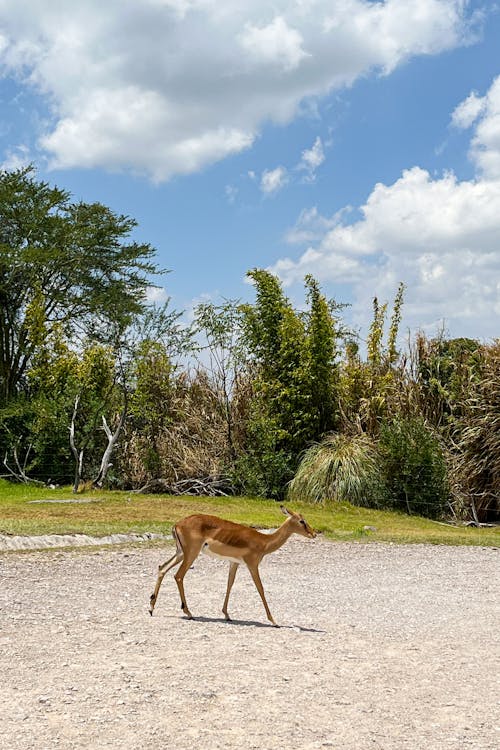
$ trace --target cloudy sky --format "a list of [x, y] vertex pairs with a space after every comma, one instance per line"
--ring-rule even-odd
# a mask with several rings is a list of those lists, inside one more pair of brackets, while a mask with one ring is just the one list
[[171, 271], [164, 282], [176, 308], [189, 310], [197, 300], [253, 297], [244, 275], [250, 267], [267, 267], [279, 275], [293, 301], [303, 301], [302, 281], [306, 272], [318, 277], [326, 294], [350, 305], [349, 318], [366, 332], [373, 295], [391, 301], [401, 280], [407, 285], [404, 327], [435, 333], [443, 324], [449, 334], [491, 338], [500, 336], [500, 6], [492, 1], [442, 0], [287, 0], [236, 0], [225, 3], [215, 0], [78, 0], [0, 0], [0, 164], [7, 170], [33, 161], [43, 178], [70, 190], [76, 199], [102, 202], [139, 220], [137, 237], [156, 246], [160, 264]]

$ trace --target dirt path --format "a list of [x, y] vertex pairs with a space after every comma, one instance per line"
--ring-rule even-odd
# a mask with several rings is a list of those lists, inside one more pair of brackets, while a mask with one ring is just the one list
[[283, 628], [266, 627], [262, 606], [247, 571], [239, 571], [229, 607], [237, 621], [228, 625], [220, 619], [227, 572], [226, 564], [202, 557], [185, 579], [188, 602], [198, 620], [183, 619], [173, 578], [165, 578], [153, 619], [146, 612], [158, 565], [171, 549], [118, 549], [0, 554], [0, 747], [9, 750], [98, 749], [185, 750], [194, 748], [316, 750], [322, 748], [399, 750], [480, 748], [493, 750], [499, 746], [498, 687], [499, 554], [495, 549], [412, 546], [337, 544], [295, 538], [263, 564], [262, 575], [272, 612]]

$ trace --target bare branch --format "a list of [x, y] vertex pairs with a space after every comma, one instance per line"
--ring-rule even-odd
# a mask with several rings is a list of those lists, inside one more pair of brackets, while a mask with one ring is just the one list
[[70, 437], [70, 446], [75, 459], [75, 471], [73, 488], [73, 492], [76, 493], [79, 487], [82, 473], [84, 451], [82, 448], [79, 452], [75, 442], [75, 422], [79, 403], [80, 395], [76, 395], [71, 422], [69, 429]]
[[12, 477], [17, 481], [27, 484], [31, 483], [40, 486], [44, 486], [44, 482], [30, 477], [25, 473], [27, 461], [31, 448], [30, 444], [25, 459], [22, 466], [19, 459], [16, 445], [12, 450], [13, 457], [17, 468], [17, 472], [8, 465], [8, 452], [6, 452], [3, 463], [10, 475]]
[[125, 404], [116, 429], [114, 433], [111, 432], [104, 415], [102, 417], [103, 429], [108, 439], [108, 444], [102, 456], [99, 472], [96, 478], [92, 483], [94, 487], [102, 487], [108, 471], [111, 465], [111, 456], [117, 442], [125, 420], [127, 408], [127, 405]]

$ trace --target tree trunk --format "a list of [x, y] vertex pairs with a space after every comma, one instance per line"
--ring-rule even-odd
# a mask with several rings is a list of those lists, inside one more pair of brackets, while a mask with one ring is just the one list
[[83, 461], [83, 449], [78, 451], [75, 441], [75, 421], [80, 397], [77, 394], [75, 401], [71, 423], [69, 430], [70, 434], [70, 446], [75, 459], [75, 470], [73, 488], [73, 493], [77, 493], [81, 480]]

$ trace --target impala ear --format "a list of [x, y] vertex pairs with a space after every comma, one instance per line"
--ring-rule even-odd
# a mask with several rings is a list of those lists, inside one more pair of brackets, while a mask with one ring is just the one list
[[280, 508], [283, 514], [289, 517], [290, 517], [293, 515], [284, 505], [280, 505]]

